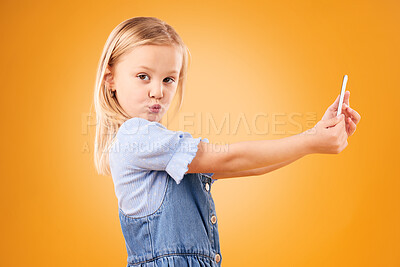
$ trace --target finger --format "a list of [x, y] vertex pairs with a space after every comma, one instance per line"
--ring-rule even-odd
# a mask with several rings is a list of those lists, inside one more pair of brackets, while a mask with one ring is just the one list
[[352, 117], [353, 114], [351, 113], [349, 108], [350, 108], [347, 104], [343, 103], [342, 108], [342, 113], [346, 115], [346, 120], [347, 118], [348, 117]]
[[350, 130], [348, 121], [348, 117], [346, 117], [345, 120], [345, 128], [347, 133], [349, 133]]
[[336, 124], [340, 127], [338, 128], [345, 128], [345, 118], [344, 114], [341, 114], [339, 117], [339, 122]]
[[339, 135], [341, 140], [343, 141], [344, 139], [348, 137], [347, 129], [345, 120], [343, 119], [344, 120], [340, 120], [340, 121], [336, 126], [337, 129], [335, 130], [337, 131]]
[[344, 103], [345, 103], [349, 106], [350, 106], [349, 101], [350, 95], [350, 91], [346, 91], [344, 97]]
[[346, 132], [349, 137], [351, 134], [351, 130], [350, 123], [351, 119], [348, 117], [346, 117]]
[[353, 135], [356, 130], [356, 125], [349, 117], [348, 120], [348, 124], [349, 132], [348, 130], [349, 136]]
[[345, 116], [341, 122], [343, 124], [343, 128], [346, 129], [346, 118]]
[[353, 109], [349, 107], [347, 107], [346, 110], [350, 115], [349, 117], [351, 117], [355, 124], [358, 124], [361, 118], [360, 114], [356, 111]]
[[347, 139], [350, 135], [349, 122], [348, 124], [347, 117], [344, 121], [344, 129], [342, 135], [343, 133], [343, 139]]
[[356, 111], [348, 106], [344, 103], [343, 104], [342, 109], [342, 113], [346, 114], [346, 116], [351, 117], [353, 121], [357, 124], [361, 117]]

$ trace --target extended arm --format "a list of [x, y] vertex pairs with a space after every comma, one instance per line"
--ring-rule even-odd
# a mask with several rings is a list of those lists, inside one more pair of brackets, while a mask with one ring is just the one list
[[[255, 169], [268, 167], [278, 169], [285, 162], [289, 163], [299, 158], [311, 153], [311, 147], [312, 141], [310, 135], [298, 134], [296, 135], [274, 140], [267, 140], [247, 141], [239, 142], [223, 146], [209, 143], [201, 142], [199, 144], [197, 153], [195, 157], [189, 165], [187, 173], [235, 173], [250, 170], [252, 171], [249, 173], [267, 170], [252, 170]], [[271, 167], [276, 164], [281, 164], [274, 167]]]
[[346, 93], [344, 104], [343, 112], [347, 117], [345, 124], [344, 115], [336, 116], [339, 98], [328, 108], [322, 120], [317, 123], [313, 128], [296, 135], [275, 140], [248, 141], [240, 142], [224, 146], [220, 146], [208, 143], [200, 142], [197, 153], [188, 167], [187, 173], [214, 173], [213, 177], [217, 179], [222, 178], [257, 175], [269, 172], [282, 167], [308, 154], [314, 153], [333, 154], [338, 154], [348, 145], [347, 138], [354, 133], [357, 124], [361, 117], [358, 113], [349, 107], [349, 93]]
[[295, 161], [302, 157], [298, 156], [300, 157], [283, 162], [271, 165], [271, 166], [264, 167], [253, 169], [243, 171], [233, 172], [218, 173], [214, 173], [212, 177], [213, 179], [232, 178], [236, 177], [255, 176], [264, 174], [275, 170], [283, 167]]

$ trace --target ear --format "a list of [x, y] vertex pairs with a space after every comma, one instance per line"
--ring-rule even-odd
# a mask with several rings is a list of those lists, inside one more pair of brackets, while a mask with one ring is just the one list
[[105, 85], [109, 88], [114, 88], [114, 81], [112, 68], [108, 65], [107, 65], [104, 76], [104, 81]]

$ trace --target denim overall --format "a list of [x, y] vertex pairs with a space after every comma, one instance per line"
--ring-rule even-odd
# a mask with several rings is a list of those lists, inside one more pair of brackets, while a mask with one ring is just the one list
[[161, 205], [154, 213], [141, 217], [132, 217], [125, 214], [119, 208], [119, 217], [126, 245], [128, 255], [127, 259], [128, 263], [127, 267], [173, 266], [180, 267], [190, 266], [213, 267], [221, 266], [222, 258], [220, 248], [217, 218], [214, 202], [210, 192], [212, 183], [211, 177], [201, 173], [186, 173], [179, 186], [169, 174], [168, 181]]

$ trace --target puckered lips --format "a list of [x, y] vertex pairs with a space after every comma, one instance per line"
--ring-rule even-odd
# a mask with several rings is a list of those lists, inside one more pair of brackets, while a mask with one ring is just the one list
[[150, 105], [149, 110], [153, 113], [158, 113], [161, 109], [161, 105], [157, 104], [155, 104], [151, 106]]

